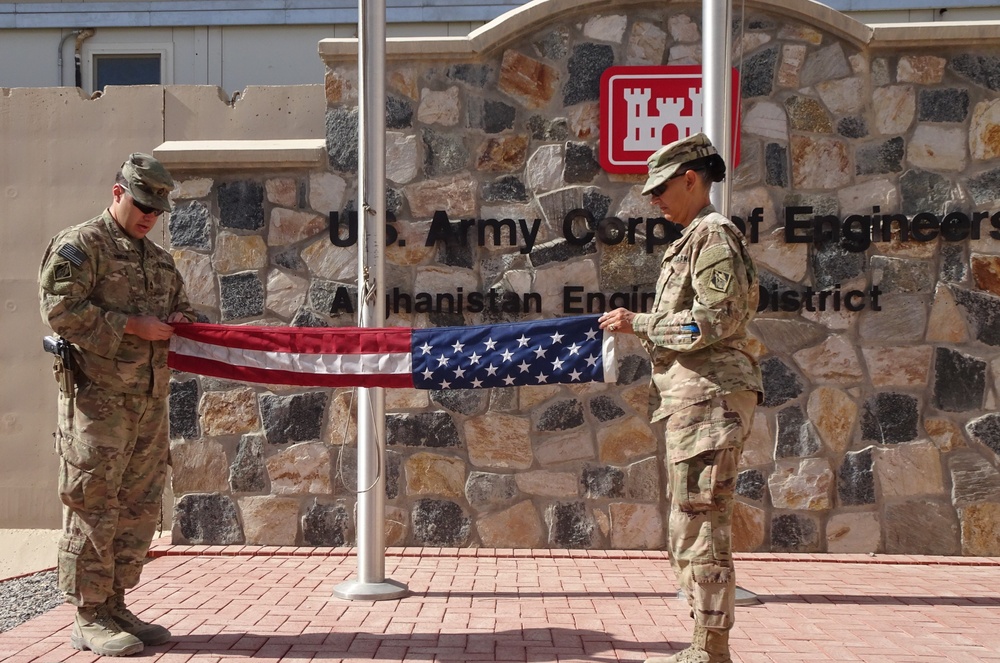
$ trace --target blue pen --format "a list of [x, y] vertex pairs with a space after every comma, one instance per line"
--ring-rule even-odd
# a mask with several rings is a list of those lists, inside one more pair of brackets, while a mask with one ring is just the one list
[[681, 326], [682, 331], [689, 333], [693, 335], [696, 335], [700, 333], [700, 329], [696, 323], [692, 323], [688, 324], [685, 324]]

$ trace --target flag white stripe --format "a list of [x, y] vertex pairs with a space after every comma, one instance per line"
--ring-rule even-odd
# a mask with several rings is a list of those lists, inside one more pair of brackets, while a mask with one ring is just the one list
[[192, 340], [175, 335], [170, 339], [170, 351], [176, 354], [243, 367], [268, 370], [279, 370], [307, 374], [329, 375], [334, 374], [379, 375], [407, 374], [411, 372], [411, 353], [322, 354], [261, 351], [227, 347]]
[[603, 381], [607, 383], [613, 382], [617, 382], [617, 367], [615, 335], [604, 330], [602, 342]]

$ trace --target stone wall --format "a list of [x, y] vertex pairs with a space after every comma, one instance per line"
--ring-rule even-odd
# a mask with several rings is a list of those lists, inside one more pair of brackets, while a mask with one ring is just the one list
[[[995, 413], [1000, 372], [1000, 241], [989, 234], [1000, 197], [1000, 47], [975, 40], [928, 44], [878, 43], [843, 21], [809, 20], [814, 3], [754, 4], [734, 27], [742, 90], [742, 158], [734, 173], [734, 213], [746, 219], [759, 207], [763, 218], [751, 235], [767, 303], [753, 326], [767, 390], [743, 458], [734, 536], [739, 550], [1000, 555], [1000, 417]], [[634, 243], [568, 242], [562, 224], [567, 211], [583, 207], [596, 219], [651, 217], [637, 177], [607, 175], [598, 164], [600, 76], [610, 65], [691, 64], [700, 62], [700, 8], [630, 1], [574, 7], [556, 0], [537, 23], [492, 26], [467, 50], [402, 45], [388, 63], [388, 197], [399, 239], [386, 252], [387, 291], [404, 293], [494, 292], [508, 306], [465, 312], [388, 310], [387, 324], [424, 327], [563, 315], [565, 284], [609, 295], [652, 291], [661, 248], [646, 252], [642, 221]], [[387, 391], [387, 542], [391, 545], [660, 549], [664, 544], [663, 455], [646, 413], [648, 361], [638, 345], [623, 338], [619, 384], [452, 391]], [[212, 322], [335, 326], [354, 324], [344, 300], [356, 297], [356, 247], [335, 247], [328, 234], [328, 212], [346, 218], [355, 205], [357, 154], [357, 75], [350, 45], [326, 42], [328, 167], [289, 173], [220, 173], [187, 177], [169, 226], [173, 249], [199, 308]], [[350, 390], [290, 390], [177, 375], [170, 400], [175, 509], [174, 542], [341, 545], [353, 542], [357, 450]], [[808, 216], [905, 215], [983, 212], [978, 239], [954, 215], [941, 232], [898, 226], [863, 251], [851, 241], [788, 242], [785, 212], [810, 207]], [[540, 220], [535, 243], [477, 240], [476, 229], [424, 245], [442, 209], [450, 219]], [[539, 293], [543, 310], [519, 312], [512, 294]], [[861, 310], [846, 310], [853, 291], [861, 297]]]

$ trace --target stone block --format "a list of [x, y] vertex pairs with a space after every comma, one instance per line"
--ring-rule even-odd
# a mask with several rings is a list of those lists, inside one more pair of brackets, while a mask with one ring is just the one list
[[327, 392], [312, 392], [283, 396], [265, 393], [260, 395], [260, 410], [267, 441], [271, 444], [284, 444], [290, 442], [298, 442], [319, 440], [324, 411], [327, 403]]
[[271, 496], [251, 496], [239, 498], [238, 502], [244, 525], [245, 543], [251, 545], [293, 546], [297, 543], [299, 503], [297, 499]]
[[815, 511], [832, 509], [832, 490], [834, 475], [827, 460], [818, 458], [811, 458], [799, 461], [779, 461], [774, 471], [767, 480], [772, 505], [776, 508]]
[[460, 442], [457, 429], [451, 416], [444, 412], [428, 412], [423, 413], [391, 414], [387, 416], [386, 425], [387, 444], [414, 447], [423, 447], [438, 448], [459, 446]]
[[210, 391], [203, 394], [199, 406], [199, 415], [203, 436], [211, 436], [241, 434], [257, 430], [260, 424], [258, 414], [257, 401], [254, 391], [248, 387], [224, 391]]
[[559, 502], [550, 506], [545, 513], [545, 520], [548, 527], [548, 542], [551, 547], [586, 549], [592, 548], [595, 542], [595, 520], [588, 514], [585, 502]]
[[648, 423], [643, 419], [633, 416], [612, 426], [604, 428], [598, 431], [597, 438], [599, 453], [599, 458], [602, 462], [619, 465], [625, 464], [639, 458], [656, 453], [656, 440]]
[[939, 495], [943, 493], [944, 488], [940, 454], [936, 446], [930, 442], [921, 441], [912, 443], [902, 444], [879, 450], [875, 457], [875, 469], [881, 497], [884, 501], [899, 497], [909, 497], [925, 495]]
[[[303, 542], [307, 545], [318, 546], [345, 546], [351, 541], [350, 532], [351, 517], [345, 505], [341, 503], [327, 504], [322, 504], [316, 501], [307, 510], [301, 520]], [[389, 521], [390, 514], [387, 509], [385, 521]], [[395, 544], [387, 541], [387, 545]]]
[[734, 507], [732, 521], [732, 533], [731, 544], [733, 552], [753, 552], [759, 550], [765, 541], [765, 510], [736, 500]]
[[471, 519], [457, 503], [446, 500], [421, 499], [412, 506], [411, 519], [414, 541], [421, 545], [452, 547], [459, 547], [465, 545], [469, 538], [471, 527]]
[[826, 525], [826, 552], [833, 554], [846, 554], [875, 553], [880, 552], [881, 542], [881, 526], [877, 512], [852, 512], [832, 515]]
[[[920, 498], [898, 503], [886, 504], [884, 522], [885, 554], [930, 555], [961, 555], [960, 528], [956, 512], [949, 504], [943, 501], [926, 498]], [[933, 536], [928, 536], [927, 532], [934, 532]]]
[[406, 461], [405, 466], [407, 496], [430, 495], [445, 497], [459, 497], [463, 495], [466, 481], [466, 467], [464, 462], [458, 458], [443, 456], [426, 452], [418, 452], [409, 457]]
[[506, 506], [518, 496], [518, 486], [516, 482], [516, 477], [520, 477], [524, 473], [512, 474], [501, 474], [473, 471], [469, 473], [465, 486], [465, 496], [469, 503], [474, 509], [481, 510], [491, 509], [500, 506]]
[[779, 514], [772, 517], [770, 529], [771, 533], [771, 552], [819, 552], [821, 548], [819, 524], [815, 518], [801, 514]]
[[664, 529], [662, 516], [657, 505], [647, 504], [621, 503], [611, 503], [609, 509], [611, 522], [610, 539], [612, 548], [619, 549], [641, 549], [650, 550], [661, 549], [664, 544]]
[[326, 495], [334, 493], [331, 478], [332, 465], [329, 451], [324, 445], [317, 443], [299, 443], [265, 459], [273, 495], [309, 494]]
[[517, 101], [526, 108], [532, 109], [546, 107], [554, 95], [559, 82], [559, 75], [556, 69], [540, 61], [531, 58], [512, 49], [508, 49], [504, 53], [501, 65], [498, 89]]
[[216, 494], [191, 494], [180, 497], [175, 503], [173, 520], [174, 540], [194, 545], [232, 545], [244, 543], [244, 535], [238, 519], [236, 506], [229, 496]]
[[532, 464], [533, 456], [530, 438], [530, 423], [526, 418], [500, 413], [491, 412], [484, 415], [467, 420], [464, 425], [465, 438], [470, 461], [474, 466], [503, 469], [528, 469]]
[[176, 495], [187, 493], [209, 493], [226, 492], [229, 486], [226, 480], [228, 469], [228, 461], [224, 447], [220, 442], [213, 440], [199, 440], [195, 441], [173, 441], [170, 446], [170, 452], [172, 471], [171, 475], [172, 489]]
[[837, 486], [840, 503], [844, 505], [850, 506], [876, 503], [874, 472], [874, 453], [875, 447], [867, 447], [857, 452], [847, 452], [838, 471], [838, 481]]
[[169, 436], [173, 439], [181, 438], [192, 439], [200, 437], [198, 422], [198, 400], [199, 396], [198, 381], [193, 379], [184, 381], [172, 380], [170, 384], [169, 403]]
[[480, 518], [476, 525], [483, 547], [524, 549], [541, 547], [544, 540], [544, 530], [540, 515], [530, 500], [525, 500], [501, 512]]

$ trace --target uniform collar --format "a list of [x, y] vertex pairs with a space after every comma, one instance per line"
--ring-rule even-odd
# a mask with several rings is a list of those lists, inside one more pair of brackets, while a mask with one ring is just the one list
[[111, 214], [109, 208], [103, 212], [102, 217], [114, 241], [122, 248], [126, 248], [138, 251], [145, 248], [144, 245], [146, 238], [137, 240], [127, 235]]

